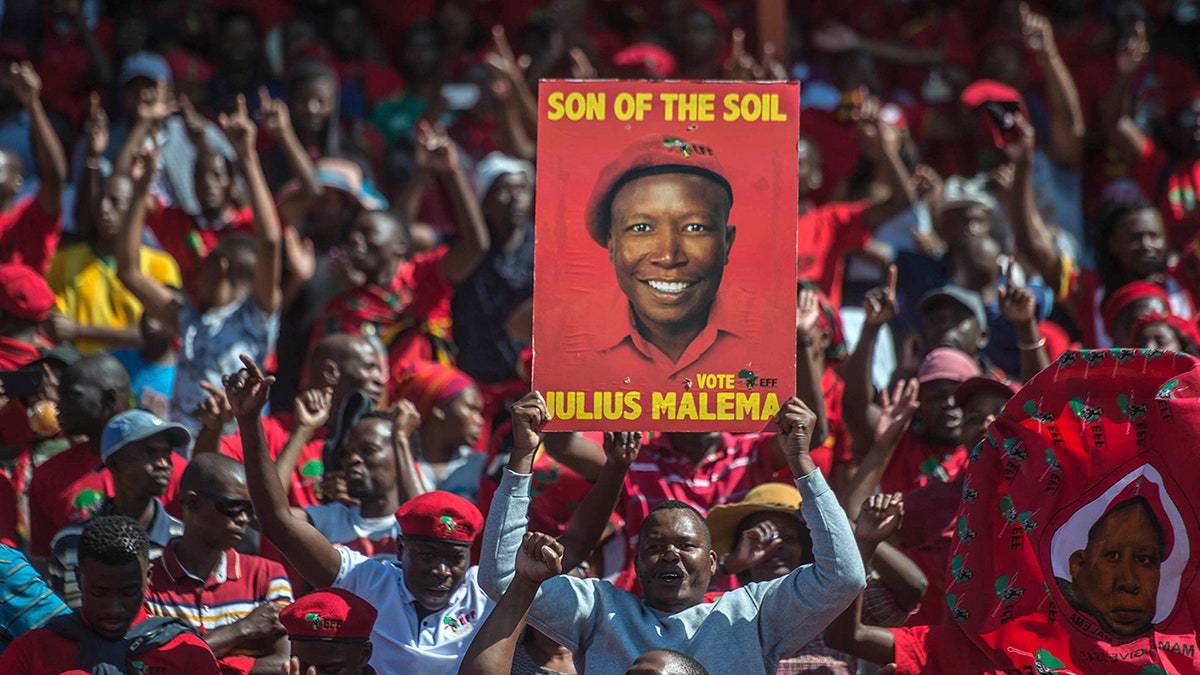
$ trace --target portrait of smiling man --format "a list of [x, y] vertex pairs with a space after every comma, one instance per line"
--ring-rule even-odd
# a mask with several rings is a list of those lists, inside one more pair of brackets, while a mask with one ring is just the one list
[[592, 240], [606, 248], [620, 292], [612, 312], [598, 313], [606, 322], [597, 334], [595, 343], [608, 366], [636, 376], [651, 371], [672, 381], [688, 371], [710, 367], [725, 371], [744, 357], [741, 338], [754, 328], [754, 295], [743, 288], [721, 288], [738, 230], [730, 221], [735, 194], [712, 148], [680, 137], [657, 135], [636, 140], [600, 171], [586, 209], [586, 226]]

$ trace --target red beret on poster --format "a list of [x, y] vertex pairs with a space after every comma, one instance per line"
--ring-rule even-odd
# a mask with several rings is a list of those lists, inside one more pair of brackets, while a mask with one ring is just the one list
[[1200, 672], [1196, 635], [1200, 595], [1195, 582], [1200, 524], [1193, 502], [1200, 489], [1200, 472], [1193, 471], [1200, 428], [1200, 361], [1180, 353], [1138, 349], [1069, 351], [1027, 383], [1007, 405], [983, 441], [970, 454], [946, 584], [950, 612], [972, 641], [1001, 668], [1013, 672], [1143, 675]]
[[794, 325], [796, 286], [785, 279], [796, 271], [797, 145], [799, 133], [799, 85], [783, 82], [608, 81], [543, 81], [540, 86], [534, 298], [533, 387], [544, 393], [552, 419], [548, 431], [764, 431], [795, 388], [795, 332], [779, 328]]

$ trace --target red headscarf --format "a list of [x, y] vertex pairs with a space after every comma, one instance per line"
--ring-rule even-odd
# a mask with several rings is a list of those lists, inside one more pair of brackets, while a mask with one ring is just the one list
[[470, 377], [456, 368], [435, 363], [422, 363], [410, 371], [399, 373], [393, 383], [390, 397], [393, 401], [403, 398], [412, 401], [423, 418], [435, 407], [443, 407], [451, 402], [465, 390], [476, 385]]
[[1155, 298], [1161, 301], [1163, 307], [1169, 310], [1170, 306], [1170, 301], [1165, 289], [1157, 284], [1145, 281], [1135, 281], [1126, 284], [1115, 290], [1102, 304], [1101, 311], [1105, 329], [1108, 334], [1112, 335], [1114, 323], [1121, 312], [1135, 301], [1147, 298]]

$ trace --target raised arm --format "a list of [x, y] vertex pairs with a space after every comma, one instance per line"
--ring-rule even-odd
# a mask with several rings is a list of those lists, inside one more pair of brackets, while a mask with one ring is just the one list
[[109, 120], [100, 100], [99, 94], [94, 92], [90, 95], [88, 116], [84, 121], [82, 132], [86, 143], [83, 167], [77, 190], [73, 212], [76, 233], [85, 239], [90, 237], [92, 232], [92, 211], [94, 202], [101, 193], [102, 169], [102, 158], [108, 147], [110, 137], [109, 132]]
[[42, 81], [31, 63], [11, 64], [10, 77], [11, 85], [18, 101], [29, 116], [31, 143], [38, 166], [38, 174], [40, 183], [37, 198], [38, 207], [49, 220], [56, 220], [61, 212], [62, 191], [67, 179], [67, 159], [61, 144], [41, 101]]
[[1116, 56], [1116, 73], [1100, 107], [1100, 122], [1109, 146], [1115, 150], [1122, 163], [1132, 166], [1138, 162], [1147, 138], [1133, 118], [1133, 93], [1134, 84], [1149, 56], [1150, 47], [1145, 22], [1137, 21], [1132, 34], [1119, 44]]
[[333, 585], [341, 566], [341, 556], [322, 534], [306, 520], [293, 515], [288, 502], [287, 493], [276, 472], [266, 444], [261, 418], [261, 411], [267, 400], [274, 377], [264, 376], [260, 368], [250, 357], [243, 355], [241, 359], [245, 367], [236, 373], [225, 377], [226, 394], [241, 432], [247, 483], [262, 533], [287, 559], [303, 578], [317, 588]]
[[864, 154], [873, 165], [880, 168], [889, 189], [888, 199], [873, 203], [864, 214], [865, 225], [869, 231], [873, 231], [900, 213], [915, 206], [919, 202], [910, 173], [900, 156], [901, 136], [895, 126], [881, 118], [880, 102], [877, 98], [867, 97], [855, 113], [857, 121], [857, 133]]
[[419, 478], [419, 472], [410, 440], [421, 423], [421, 417], [415, 405], [407, 399], [400, 399], [390, 410], [395, 428], [393, 438], [398, 494], [398, 503], [403, 503], [426, 492], [425, 486]]
[[298, 198], [294, 201], [297, 213], [306, 212], [309, 207], [323, 192], [323, 188], [316, 178], [316, 170], [314, 162], [299, 140], [291, 123], [290, 112], [285, 102], [280, 99], [272, 98], [266, 87], [260, 87], [258, 93], [260, 104], [257, 116], [259, 124], [279, 146], [292, 177], [297, 180], [300, 189]]
[[149, 148], [142, 146], [133, 153], [130, 164], [133, 192], [129, 207], [122, 218], [122, 229], [116, 252], [117, 272], [119, 281], [142, 303], [144, 310], [173, 332], [178, 333], [178, 320], [181, 304], [179, 296], [170, 288], [143, 273], [141, 265], [142, 236], [149, 196], [149, 188], [157, 164], [159, 148], [155, 145]]
[[1034, 150], [1036, 146], [1035, 132], [1031, 124], [1018, 113], [1015, 121], [1021, 133], [1019, 137], [1008, 142], [1004, 150], [1015, 166], [1009, 212], [1018, 252], [1027, 259], [1048, 285], [1055, 290], [1056, 298], [1061, 294], [1063, 269], [1061, 255], [1036, 206], [1036, 197], [1032, 179]]
[[237, 97], [237, 108], [232, 115], [221, 114], [219, 121], [236, 153], [238, 166], [247, 183], [251, 207], [254, 214], [254, 225], [257, 253], [253, 284], [253, 296], [259, 308], [267, 314], [274, 314], [279, 308], [283, 296], [280, 286], [282, 262], [281, 258], [282, 242], [281, 228], [274, 200], [262, 169], [259, 156], [256, 149], [257, 128], [249, 116], [243, 95]]
[[292, 484], [292, 477], [295, 472], [304, 447], [313, 440], [317, 431], [327, 424], [331, 410], [332, 391], [328, 389], [310, 389], [295, 397], [294, 404], [295, 424], [290, 436], [274, 462], [276, 476], [287, 491]]
[[415, 157], [418, 167], [432, 171], [442, 184], [450, 200], [458, 230], [458, 234], [441, 261], [441, 271], [448, 284], [455, 286], [465, 281], [483, 260], [491, 245], [490, 235], [483, 216], [479, 201], [469, 183], [467, 177], [458, 160], [458, 148], [441, 126], [435, 126], [423, 121], [418, 124]]
[[192, 412], [192, 417], [202, 425], [197, 435], [193, 448], [193, 457], [206, 453], [216, 453], [220, 451], [222, 433], [227, 423], [233, 421], [233, 414], [225, 395], [224, 389], [220, 388], [205, 380], [200, 380], [199, 385], [206, 395]]
[[1027, 44], [1035, 56], [1046, 78], [1046, 86], [1050, 115], [1050, 130], [1047, 148], [1047, 153], [1054, 162], [1064, 167], [1078, 169], [1082, 165], [1085, 122], [1077, 89], [1068, 67], [1058, 52], [1050, 20], [1045, 16], [1031, 11], [1026, 3], [1021, 3], [1019, 8], [1023, 34]]
[[860, 505], [874, 493], [892, 457], [901, 436], [908, 429], [912, 419], [919, 406], [919, 384], [916, 379], [897, 382], [891, 393], [885, 389], [880, 393], [881, 401], [877, 426], [873, 433], [874, 441], [862, 459], [854, 476], [845, 487], [845, 492], [838, 497], [846, 509], [848, 518], [852, 520], [857, 519]]
[[999, 290], [999, 303], [1002, 315], [1013, 325], [1017, 336], [1017, 347], [1020, 352], [1020, 377], [1022, 382], [1027, 381], [1043, 369], [1049, 366], [1050, 360], [1045, 347], [1045, 339], [1041, 336], [1037, 320], [1036, 301], [1032, 293], [1027, 289], [1016, 284], [1013, 275], [1013, 264], [1010, 260], [1006, 272], [1006, 285]]
[[547, 534], [530, 532], [525, 534], [515, 561], [516, 576], [482, 625], [478, 628], [458, 671], [458, 675], [509, 675], [516, 646], [523, 632], [527, 615], [542, 582], [561, 573], [564, 567], [562, 546]]
[[871, 370], [876, 342], [882, 325], [894, 318], [898, 310], [896, 295], [897, 269], [894, 264], [888, 267], [886, 285], [868, 291], [862, 302], [866, 316], [858, 344], [845, 365], [845, 388], [843, 394], [844, 421], [852, 437], [859, 441], [872, 438], [879, 419], [879, 407], [874, 402], [874, 387]]
[[608, 458], [596, 482], [572, 515], [565, 532], [559, 538], [565, 549], [564, 566], [572, 570], [589, 557], [600, 541], [611, 515], [616, 507], [622, 491], [630, 464], [635, 460], [640, 451], [642, 432], [606, 432], [604, 436], [604, 452]]
[[[863, 624], [861, 619], [862, 607], [862, 596], [860, 592], [850, 606], [829, 625], [824, 634], [825, 643], [832, 648], [875, 663], [887, 663], [895, 660], [895, 644], [892, 632], [888, 629]], [[899, 527], [903, 517], [903, 502], [899, 493], [893, 495], [881, 494], [873, 496], [863, 504], [856, 522], [856, 536], [864, 565], [869, 565], [874, 555], [876, 546], [894, 533]]]
[[817, 416], [813, 433], [813, 444], [818, 445], [823, 443], [828, 434], [827, 408], [821, 383], [823, 371], [820, 360], [825, 357], [818, 348], [819, 333], [817, 326], [821, 310], [818, 296], [815, 290], [805, 288], [798, 291], [796, 317], [796, 370], [795, 395], [807, 403]]

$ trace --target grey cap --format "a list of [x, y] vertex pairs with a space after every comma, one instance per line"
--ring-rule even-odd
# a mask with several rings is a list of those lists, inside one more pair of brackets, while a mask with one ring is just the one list
[[986, 310], [979, 294], [961, 287], [953, 285], [947, 285], [930, 291], [923, 296], [919, 303], [918, 311], [923, 314], [934, 303], [939, 300], [948, 299], [969, 310], [975, 316], [982, 330], [987, 330], [988, 322]]
[[187, 428], [180, 424], [165, 421], [151, 413], [143, 410], [128, 410], [113, 417], [103, 429], [101, 441], [101, 460], [106, 463], [111, 456], [129, 444], [145, 440], [164, 433], [168, 442], [172, 448], [187, 447], [191, 442], [191, 435]]

